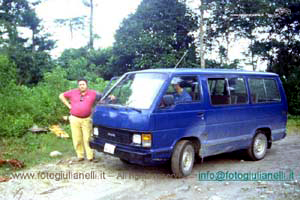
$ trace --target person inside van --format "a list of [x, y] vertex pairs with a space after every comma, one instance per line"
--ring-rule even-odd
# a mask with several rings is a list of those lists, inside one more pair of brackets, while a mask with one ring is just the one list
[[183, 88], [184, 81], [180, 78], [178, 77], [176, 77], [172, 79], [171, 83], [173, 87], [176, 92], [172, 95], [174, 95], [174, 101], [176, 105], [176, 103], [192, 101], [192, 97], [190, 95], [185, 89], [186, 88]]

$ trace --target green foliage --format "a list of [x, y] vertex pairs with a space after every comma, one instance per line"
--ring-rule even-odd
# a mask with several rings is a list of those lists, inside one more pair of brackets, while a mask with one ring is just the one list
[[36, 87], [32, 88], [22, 85], [11, 84], [4, 88], [1, 94], [0, 98], [0, 105], [1, 109], [0, 114], [0, 135], [5, 136], [20, 136], [26, 133], [27, 129], [31, 127], [34, 123], [42, 125], [48, 125], [52, 123], [57, 122], [59, 118], [65, 111], [62, 106], [58, 101], [58, 97], [59, 93], [67, 88], [66, 80], [64, 79], [62, 71], [57, 70], [50, 74], [46, 74], [45, 81], [41, 83]]
[[16, 80], [16, 68], [15, 64], [10, 61], [7, 56], [3, 55], [0, 54], [0, 91], [8, 85], [15, 82]]
[[[0, 27], [1, 25], [0, 40], [1, 44], [0, 51], [5, 54], [16, 64], [17, 70], [17, 82], [20, 84], [37, 84], [42, 78], [42, 72], [49, 71], [52, 66], [50, 57], [47, 51], [50, 50], [54, 47], [54, 41], [48, 39], [50, 34], [43, 34], [43, 29], [40, 24], [41, 20], [37, 16], [34, 9], [35, 3], [31, 3], [26, 0], [20, 0], [16, 1], [12, 0], [2, 0], [0, 8]], [[32, 34], [30, 38], [24, 38], [21, 33], [25, 29], [30, 30]]]
[[60, 26], [68, 26], [70, 30], [71, 41], [73, 38], [73, 32], [77, 30], [84, 29], [84, 23], [86, 16], [79, 16], [81, 17], [76, 17], [64, 19], [55, 19], [54, 22], [58, 24]]
[[24, 47], [18, 47], [20, 48], [16, 49], [12, 52], [10, 54], [11, 59], [16, 63], [17, 67], [17, 73], [18, 75], [17, 80], [18, 84], [24, 84], [28, 85], [37, 84], [43, 77], [43, 73], [51, 70], [52, 66], [52, 61], [49, 54], [45, 52], [41, 51], [32, 52], [30, 49], [22, 48]]
[[214, 60], [206, 60], [206, 68], [213, 68], [228, 69], [240, 69], [241, 67], [239, 65], [239, 60], [237, 59], [236, 58], [233, 62], [228, 64], [220, 63]]
[[[29, 128], [36, 124], [40, 126], [47, 126], [59, 122], [62, 116], [68, 114], [68, 110], [58, 98], [59, 94], [67, 90], [78, 87], [77, 86], [76, 82], [71, 82], [66, 79], [66, 71], [61, 68], [57, 68], [50, 72], [44, 73], [44, 80], [36, 86], [31, 88], [23, 85], [17, 85], [14, 83], [10, 83], [5, 87], [1, 88], [0, 101], [0, 136], [21, 136], [25, 134]], [[103, 91], [107, 82], [98, 77], [88, 77], [90, 89], [95, 89], [100, 92]], [[0, 56], [1, 65], [0, 63], [1, 69], [6, 64], [5, 60]]]
[[294, 133], [299, 134], [300, 132], [300, 116], [294, 116], [288, 115], [287, 128], [289, 134], [296, 134]]
[[62, 66], [67, 72], [67, 79], [72, 80], [76, 80], [83, 77], [87, 78], [90, 77], [90, 79], [95, 80], [100, 77], [104, 77], [106, 79], [110, 79], [112, 75], [111, 61], [112, 57], [112, 48], [107, 48], [95, 50], [89, 50], [85, 47], [77, 49], [66, 49], [58, 59], [58, 65]]
[[[205, 42], [208, 51], [212, 52], [216, 51], [223, 55], [223, 57], [220, 57], [221, 61], [225, 61], [227, 65], [229, 61], [228, 52], [231, 44], [236, 42], [236, 39], [241, 39], [239, 38], [247, 39], [252, 45], [255, 40], [257, 40], [255, 33], [259, 30], [263, 30], [267, 26], [270, 21], [268, 13], [273, 13], [272, 10], [274, 3], [273, 1], [265, 0], [222, 0], [218, 1], [206, 0], [202, 0], [207, 12], [210, 13], [210, 17], [205, 19], [206, 27], [206, 38]], [[243, 52], [246, 57], [245, 61], [252, 66], [254, 71], [256, 69], [257, 57], [255, 53], [253, 48], [249, 48], [244, 52]], [[223, 44], [225, 44], [225, 48], [224, 50]]]
[[90, 68], [92, 72], [95, 76], [102, 77], [106, 80], [109, 80], [115, 74], [113, 71], [112, 63], [113, 59], [113, 52], [111, 47], [107, 47], [109, 48], [105, 48], [96, 50], [90, 50], [89, 53], [89, 57], [90, 61], [92, 64], [90, 67]]
[[63, 69], [57, 68], [53, 72], [49, 73], [45, 73], [44, 81], [39, 83], [37, 87], [32, 88], [32, 95], [30, 99], [34, 103], [33, 107], [35, 108], [31, 115], [34, 122], [38, 124], [47, 125], [57, 122], [62, 115], [67, 113], [65, 108], [61, 102], [58, 99], [59, 94], [64, 91], [71, 88], [70, 84], [65, 78], [66, 74]]
[[[210, 17], [206, 19], [206, 40], [207, 50], [211, 51], [215, 48], [219, 52], [220, 62], [213, 60], [207, 62], [207, 68], [220, 66], [237, 68], [238, 61], [232, 64], [228, 63], [228, 53], [229, 44], [238, 38], [246, 39], [250, 41], [250, 46], [244, 54], [246, 57], [245, 61], [252, 65], [253, 70], [256, 70], [258, 57], [262, 58], [269, 63], [267, 71], [275, 72], [280, 75], [282, 81], [287, 95], [289, 107], [289, 113], [295, 115], [300, 115], [300, 83], [299, 79], [300, 73], [299, 69], [300, 65], [300, 41], [299, 37], [300, 21], [300, 1], [293, 1], [251, 0], [234, 0], [222, 1], [203, 0], [207, 12], [210, 13]], [[262, 33], [257, 37], [258, 33]], [[225, 47], [221, 46], [225, 43]], [[225, 62], [227, 66], [223, 65]]]
[[254, 45], [257, 54], [261, 55], [264, 59], [268, 61], [268, 71], [274, 72], [280, 75], [282, 81], [286, 92], [289, 106], [289, 113], [295, 115], [300, 115], [300, 82], [299, 78], [300, 74], [300, 41], [299, 37], [300, 21], [300, 3], [288, 2], [279, 2], [275, 4], [277, 7], [282, 6], [282, 13], [277, 14], [270, 21], [268, 35], [269, 33], [269, 38], [263, 41], [257, 41]]
[[286, 77], [282, 77], [283, 86], [284, 86], [288, 101], [289, 113], [293, 115], [299, 115], [300, 113], [300, 81], [299, 79], [300, 75], [300, 71], [299, 69], [300, 65], [297, 65], [298, 69], [294, 71], [293, 75], [287, 78]]
[[195, 63], [195, 56], [194, 37], [190, 32], [197, 30], [197, 19], [187, 7], [185, 4], [177, 0], [143, 0], [135, 13], [123, 21], [115, 36], [116, 41], [113, 48], [113, 69], [114, 75], [123, 73], [128, 71], [135, 70], [145, 69], [149, 68], [174, 67], [177, 62], [188, 48], [189, 51], [187, 56], [181, 66], [191, 65], [188, 63]]
[[89, 71], [88, 68], [89, 63], [88, 56], [88, 52], [86, 48], [82, 48], [78, 49], [68, 49], [64, 50], [64, 51], [58, 60], [58, 64], [64, 68], [67, 74], [67, 79], [72, 80], [77, 80], [80, 78], [85, 77], [86, 73]]

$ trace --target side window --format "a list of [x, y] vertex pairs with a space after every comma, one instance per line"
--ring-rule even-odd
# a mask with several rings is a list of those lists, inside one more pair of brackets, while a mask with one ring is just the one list
[[211, 101], [212, 105], [217, 105], [238, 104], [243, 104], [248, 103], [248, 96], [246, 88], [244, 79], [242, 78], [228, 78], [230, 79], [222, 78], [209, 78], [208, 81], [209, 88]]
[[227, 85], [227, 82], [225, 78], [209, 78], [208, 80], [208, 84], [209, 88], [211, 101], [212, 105], [220, 105], [229, 104], [230, 102], [229, 93]]
[[172, 78], [171, 82], [165, 94], [164, 95], [160, 105], [161, 108], [168, 107], [170, 106], [168, 102], [165, 102], [170, 100], [167, 100], [171, 98], [174, 100], [171, 104], [178, 104], [182, 103], [200, 101], [200, 95], [198, 78], [195, 76], [177, 76]]
[[279, 91], [275, 80], [266, 78], [265, 79], [261, 78], [252, 78], [250, 79], [249, 80], [249, 84], [252, 102], [255, 103], [277, 102], [280, 102], [281, 100]]
[[243, 104], [248, 103], [248, 94], [246, 89], [245, 82], [243, 78], [230, 78], [229, 80], [228, 78], [229, 88], [230, 92], [231, 104]]
[[273, 79], [264, 79], [264, 80], [266, 91], [267, 100], [271, 102], [280, 102], [281, 100], [280, 94], [275, 80]]

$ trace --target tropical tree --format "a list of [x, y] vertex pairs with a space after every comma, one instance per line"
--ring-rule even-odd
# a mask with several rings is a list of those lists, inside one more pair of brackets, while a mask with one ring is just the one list
[[[0, 25], [1, 29], [0, 34], [0, 52], [8, 56], [16, 65], [18, 77], [16, 81], [20, 84], [28, 84], [37, 83], [42, 77], [43, 72], [49, 70], [51, 67], [51, 59], [48, 53], [54, 46], [54, 41], [48, 39], [50, 35], [43, 33], [43, 28], [40, 23], [41, 21], [37, 16], [34, 8], [37, 3], [30, 3], [25, 0], [20, 0], [16, 1], [12, 0], [2, 0], [0, 8]], [[24, 29], [30, 30], [32, 32], [31, 37], [21, 35]]]
[[93, 28], [94, 14], [94, 0], [82, 0], [82, 1], [85, 6], [90, 8], [90, 12], [89, 29], [89, 41], [88, 45], [89, 49], [93, 49], [94, 47], [94, 38], [95, 36], [93, 32]]
[[84, 23], [85, 25], [84, 19], [85, 21], [86, 16], [79, 16], [81, 17], [77, 17], [62, 19], [55, 19], [55, 21], [54, 22], [58, 24], [60, 26], [68, 26], [70, 31], [71, 40], [73, 40], [73, 32], [77, 30], [84, 29]]
[[268, 32], [269, 36], [266, 40], [258, 41], [254, 44], [254, 48], [256, 51], [256, 53], [263, 57], [268, 63], [268, 71], [274, 72], [280, 75], [287, 94], [289, 106], [289, 113], [300, 115], [300, 79], [299, 81], [300, 73], [300, 31], [300, 2], [289, 1], [289, 2], [284, 1], [282, 2], [277, 2], [276, 7], [272, 9], [274, 9], [274, 15], [270, 22], [269, 27], [270, 27]]
[[229, 54], [231, 45], [235, 44], [240, 40], [249, 41], [250, 45], [247, 51], [243, 52], [246, 57], [246, 64], [251, 65], [254, 71], [256, 71], [258, 58], [253, 47], [254, 43], [260, 37], [259, 33], [266, 31], [266, 27], [270, 22], [269, 12], [270, 14], [273, 1], [269, 0], [223, 0], [217, 1], [207, 0], [203, 0], [208, 13], [209, 12], [211, 16], [207, 19], [206, 32], [206, 44], [210, 52], [224, 51], [223, 46], [226, 51], [226, 56], [224, 60], [224, 64], [228, 64], [232, 61]]
[[189, 51], [180, 66], [191, 66], [196, 63], [195, 46], [193, 33], [198, 27], [197, 21], [195, 15], [186, 6], [183, 2], [176, 0], [143, 0], [135, 12], [122, 22], [120, 27], [116, 32], [115, 38], [116, 40], [113, 47], [113, 61], [114, 73], [122, 73], [131, 70], [164, 67], [174, 67], [179, 60], [184, 54], [185, 51]]
[[61, 56], [57, 59], [57, 64], [64, 68], [67, 74], [67, 79], [72, 80], [76, 80], [80, 78], [84, 77], [91, 80], [95, 80], [100, 77], [102, 77], [106, 79], [110, 79], [112, 75], [111, 61], [112, 57], [112, 48], [106, 48], [94, 50], [91, 50], [87, 47], [83, 47], [78, 49], [65, 49]]

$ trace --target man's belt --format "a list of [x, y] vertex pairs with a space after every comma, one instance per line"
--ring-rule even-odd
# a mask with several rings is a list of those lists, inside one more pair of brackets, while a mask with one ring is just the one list
[[90, 116], [91, 115], [83, 117], [81, 116], [71, 115], [78, 118], [89, 118]]

